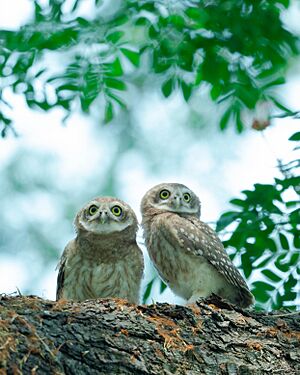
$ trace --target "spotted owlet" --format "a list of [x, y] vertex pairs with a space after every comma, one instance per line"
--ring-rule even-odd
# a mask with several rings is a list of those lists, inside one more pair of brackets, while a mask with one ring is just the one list
[[149, 190], [142, 199], [141, 207], [144, 236], [150, 257], [161, 277], [175, 293], [192, 303], [200, 297], [207, 297], [214, 293], [242, 307], [247, 307], [254, 302], [253, 297], [241, 275], [226, 253], [222, 244], [214, 231], [206, 224], [200, 220], [200, 202], [197, 196], [186, 186], [176, 183], [162, 183]]
[[141, 279], [143, 274], [143, 258], [142, 253], [136, 242], [136, 234], [138, 226], [135, 214], [128, 204], [116, 198], [110, 197], [100, 197], [94, 199], [84, 206], [77, 214], [74, 222], [77, 236], [67, 244], [58, 265], [59, 271], [57, 281], [57, 299], [63, 298], [80, 301], [88, 299], [116, 297], [126, 299], [132, 303], [138, 303]]

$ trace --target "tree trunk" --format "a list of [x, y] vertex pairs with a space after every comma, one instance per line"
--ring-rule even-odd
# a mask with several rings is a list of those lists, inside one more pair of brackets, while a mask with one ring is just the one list
[[102, 299], [80, 303], [73, 303], [65, 301], [56, 302], [44, 300], [37, 297], [13, 297], [1, 296], [0, 301], [0, 374], [133, 374], [293, 374], [300, 374], [300, 313], [243, 311], [215, 297], [199, 301], [197, 305], [185, 306], [162, 304], [137, 306], [128, 304], [127, 301]]

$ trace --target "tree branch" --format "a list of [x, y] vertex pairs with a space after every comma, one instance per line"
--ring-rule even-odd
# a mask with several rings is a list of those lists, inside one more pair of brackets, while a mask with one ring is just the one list
[[55, 302], [41, 299], [33, 296], [25, 297], [15, 297], [1, 296], [0, 301], [0, 374], [178, 374], [300, 374], [300, 312], [286, 313], [284, 311], [269, 313], [237, 309], [216, 297], [199, 301], [197, 305], [183, 306], [164, 304], [132, 306], [123, 300], [102, 299], [80, 303], [75, 303], [64, 301]]

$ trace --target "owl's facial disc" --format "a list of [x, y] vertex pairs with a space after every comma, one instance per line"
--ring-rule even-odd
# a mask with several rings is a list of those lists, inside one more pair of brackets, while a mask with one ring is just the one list
[[193, 214], [199, 214], [199, 204], [193, 192], [192, 193], [189, 189], [182, 186], [178, 187], [166, 186], [166, 188], [161, 188], [158, 192], [157, 196], [156, 196], [152, 205], [157, 208], [164, 210], [178, 213]]
[[123, 206], [120, 202], [104, 202], [102, 203], [95, 201], [88, 205], [79, 219], [79, 221], [83, 228], [91, 232], [99, 234], [107, 234], [111, 233], [120, 232], [133, 223], [132, 219], [127, 215], [127, 208]]

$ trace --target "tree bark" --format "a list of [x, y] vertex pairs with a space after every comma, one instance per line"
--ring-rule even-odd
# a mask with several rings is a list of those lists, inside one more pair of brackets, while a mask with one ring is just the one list
[[214, 296], [209, 299], [199, 301], [197, 305], [185, 306], [162, 304], [137, 306], [128, 304], [125, 300], [105, 299], [75, 303], [65, 301], [55, 302], [32, 296], [26, 297], [15, 297], [1, 296], [0, 301], [0, 374], [155, 374], [291, 374], [300, 374], [300, 313], [279, 311], [270, 313], [240, 310]]

